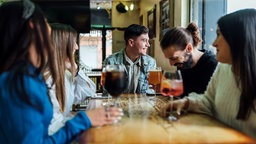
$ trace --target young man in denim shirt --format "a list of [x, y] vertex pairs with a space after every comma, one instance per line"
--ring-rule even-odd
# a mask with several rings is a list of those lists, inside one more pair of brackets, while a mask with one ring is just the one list
[[149, 30], [144, 26], [136, 24], [131, 24], [133, 25], [128, 26], [125, 31], [124, 34], [124, 39], [126, 43], [126, 47], [118, 52], [111, 55], [104, 60], [103, 65], [104, 66], [108, 65], [109, 64], [119, 64], [124, 65], [128, 80], [127, 83], [127, 87], [124, 93], [152, 93], [149, 88], [148, 85], [148, 81], [147, 79], [149, 70], [155, 67], [156, 67], [156, 63], [155, 59], [150, 56], [146, 54], [148, 47], [150, 47], [148, 34]]

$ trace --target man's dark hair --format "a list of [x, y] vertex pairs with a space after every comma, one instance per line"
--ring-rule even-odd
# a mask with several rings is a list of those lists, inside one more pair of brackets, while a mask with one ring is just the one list
[[132, 24], [126, 28], [124, 34], [124, 39], [127, 45], [129, 39], [131, 39], [129, 38], [135, 39], [141, 35], [143, 34], [147, 34], [149, 32], [148, 28], [142, 25], [134, 24]]

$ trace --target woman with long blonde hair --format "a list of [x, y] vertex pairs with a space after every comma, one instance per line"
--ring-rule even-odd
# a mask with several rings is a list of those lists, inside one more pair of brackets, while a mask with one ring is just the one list
[[[74, 55], [75, 51], [78, 50], [78, 46], [76, 42], [77, 40], [77, 33], [75, 29], [68, 25], [64, 24], [56, 23], [52, 23], [54, 24], [50, 24], [52, 29], [51, 37], [54, 45], [56, 58], [57, 62], [57, 67], [59, 70], [59, 74], [58, 78], [59, 82], [59, 87], [52, 86], [50, 94], [51, 100], [53, 104], [54, 110], [54, 115], [49, 128], [49, 134], [52, 134], [64, 125], [65, 121], [72, 117], [71, 111], [72, 109], [72, 105], [81, 103], [85, 101], [86, 97], [94, 96], [96, 92], [96, 87], [93, 81], [87, 76], [86, 76], [84, 71], [80, 70], [76, 63], [75, 64]], [[52, 81], [51, 77], [47, 77], [47, 83], [50, 87]], [[61, 96], [57, 94], [61, 92], [58, 90], [65, 91]]]

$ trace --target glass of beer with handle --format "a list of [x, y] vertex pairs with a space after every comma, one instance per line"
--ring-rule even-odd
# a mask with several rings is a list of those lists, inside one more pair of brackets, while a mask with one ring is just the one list
[[155, 95], [158, 91], [159, 92], [160, 85], [162, 76], [162, 71], [161, 67], [154, 67], [154, 68], [149, 70], [148, 81], [149, 85], [152, 85], [153, 91], [154, 89]]
[[160, 90], [162, 95], [165, 96], [167, 96], [171, 98], [171, 106], [168, 118], [169, 121], [174, 121], [178, 119], [173, 115], [172, 111], [173, 103], [173, 97], [175, 97], [180, 96], [183, 92], [183, 82], [180, 70], [179, 69], [178, 71], [176, 66], [171, 66], [171, 69], [167, 71], [164, 71], [162, 78], [161, 86]]

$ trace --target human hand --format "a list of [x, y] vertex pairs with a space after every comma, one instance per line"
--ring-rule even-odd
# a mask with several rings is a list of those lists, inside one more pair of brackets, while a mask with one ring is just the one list
[[175, 112], [179, 115], [181, 115], [182, 110], [183, 111], [186, 111], [188, 108], [189, 104], [189, 100], [188, 98], [184, 98], [182, 99], [176, 100], [172, 102], [171, 102], [165, 106], [163, 108], [160, 114], [161, 116], [165, 117], [167, 116], [167, 112], [170, 111], [172, 105], [172, 109], [177, 111]]
[[113, 107], [100, 107], [102, 108], [97, 108], [92, 110], [86, 111], [86, 113], [89, 118], [91, 122], [92, 126], [98, 126], [109, 125], [115, 123], [119, 121], [123, 115], [123, 112], [121, 108]]

